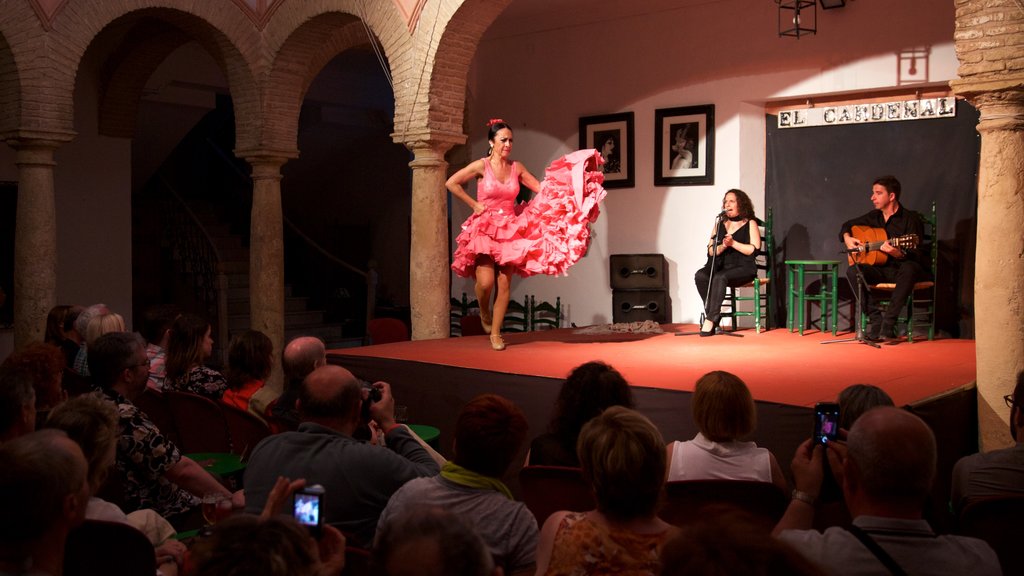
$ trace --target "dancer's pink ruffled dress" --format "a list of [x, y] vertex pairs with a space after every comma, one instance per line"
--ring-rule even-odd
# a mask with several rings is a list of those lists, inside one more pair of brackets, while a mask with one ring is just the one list
[[588, 149], [571, 153], [556, 160], [548, 167], [538, 195], [525, 205], [514, 206], [519, 187], [519, 174], [514, 167], [507, 182], [498, 181], [491, 172], [490, 163], [485, 159], [485, 173], [477, 187], [477, 200], [486, 207], [482, 213], [471, 215], [462, 225], [462, 232], [457, 236], [452, 268], [460, 277], [474, 277], [477, 259], [480, 254], [489, 255], [499, 266], [511, 266], [515, 273], [524, 277], [536, 274], [565, 275], [569, 267], [585, 254], [590, 238], [590, 225], [599, 216], [599, 202], [607, 195], [602, 185], [604, 176], [599, 167], [604, 161], [596, 150]]

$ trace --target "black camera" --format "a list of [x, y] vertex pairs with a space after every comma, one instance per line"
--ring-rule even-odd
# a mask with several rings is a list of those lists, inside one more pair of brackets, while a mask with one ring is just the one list
[[375, 387], [370, 383], [366, 381], [360, 380], [361, 386], [368, 391], [367, 398], [363, 401], [361, 409], [361, 420], [368, 423], [371, 419], [370, 414], [370, 407], [375, 403], [381, 400], [382, 396], [382, 393], [380, 389]]
[[816, 443], [825, 444], [838, 438], [840, 406], [836, 403], [828, 403], [822, 402], [815, 405], [815, 416], [814, 439]]
[[313, 485], [294, 492], [292, 509], [294, 518], [309, 531], [314, 538], [320, 538], [324, 521], [323, 504], [325, 493], [323, 486], [319, 485]]

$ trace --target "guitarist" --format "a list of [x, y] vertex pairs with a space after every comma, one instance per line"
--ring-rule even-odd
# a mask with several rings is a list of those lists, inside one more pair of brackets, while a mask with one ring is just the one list
[[[866, 339], [873, 342], [884, 341], [895, 344], [894, 328], [898, 317], [913, 289], [914, 283], [929, 278], [930, 274], [920, 260], [926, 254], [916, 249], [900, 249], [885, 241], [879, 250], [886, 255], [885, 261], [875, 265], [859, 265], [868, 285], [885, 282], [896, 283], [888, 305], [883, 311], [864, 291], [861, 298], [870, 320], [870, 328], [863, 333]], [[915, 233], [919, 239], [923, 236], [923, 224], [919, 214], [902, 206], [899, 201], [901, 189], [900, 183], [894, 176], [886, 175], [873, 181], [871, 199], [875, 209], [863, 215], [845, 222], [841, 227], [840, 238], [849, 250], [863, 248], [865, 243], [851, 234], [852, 227], [858, 225], [884, 229], [886, 239]], [[855, 268], [851, 265], [846, 274], [852, 287], [858, 287], [858, 282]]]

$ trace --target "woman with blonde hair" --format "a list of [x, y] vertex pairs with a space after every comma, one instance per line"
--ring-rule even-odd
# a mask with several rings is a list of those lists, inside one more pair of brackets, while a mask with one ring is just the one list
[[581, 431], [577, 446], [584, 477], [595, 495], [598, 508], [587, 512], [560, 511], [551, 515], [544, 524], [539, 538], [537, 554], [537, 574], [555, 575], [616, 573], [638, 575], [657, 574], [660, 566], [659, 553], [663, 544], [679, 531], [657, 517], [656, 512], [665, 480], [666, 460], [662, 435], [648, 419], [636, 411], [620, 406], [612, 406], [586, 424]]
[[706, 374], [697, 381], [692, 399], [692, 414], [699, 433], [692, 440], [667, 444], [668, 481], [719, 479], [772, 482], [784, 491], [788, 490], [787, 482], [774, 455], [765, 448], [758, 447], [755, 443], [741, 440], [756, 429], [756, 409], [751, 393], [743, 381], [735, 375], [724, 371], [714, 371]]

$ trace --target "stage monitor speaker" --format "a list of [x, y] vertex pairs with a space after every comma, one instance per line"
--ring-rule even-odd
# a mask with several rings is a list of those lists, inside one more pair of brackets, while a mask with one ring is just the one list
[[671, 318], [670, 300], [665, 290], [614, 290], [613, 295], [613, 322], [622, 323], [652, 320], [659, 323], [668, 323]]
[[610, 282], [612, 290], [668, 290], [667, 265], [663, 254], [619, 254], [610, 256]]

